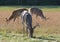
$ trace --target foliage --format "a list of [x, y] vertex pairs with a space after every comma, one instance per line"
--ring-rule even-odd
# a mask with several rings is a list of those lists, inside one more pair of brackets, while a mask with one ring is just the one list
[[34, 1], [30, 0], [0, 0], [0, 5], [60, 5], [60, 0], [32, 0]]

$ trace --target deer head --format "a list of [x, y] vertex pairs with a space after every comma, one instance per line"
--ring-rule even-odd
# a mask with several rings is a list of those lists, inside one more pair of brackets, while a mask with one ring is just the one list
[[6, 20], [7, 25], [9, 23], [9, 19], [5, 18]]

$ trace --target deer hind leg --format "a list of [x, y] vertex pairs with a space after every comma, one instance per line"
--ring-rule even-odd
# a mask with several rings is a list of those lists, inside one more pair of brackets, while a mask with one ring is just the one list
[[36, 24], [38, 24], [38, 15], [36, 15]]
[[26, 28], [26, 33], [28, 37], [28, 25]]
[[38, 22], [39, 21], [38, 16], [38, 15], [36, 15], [36, 24], [39, 25], [41, 24]]
[[[28, 24], [27, 27], [27, 36], [29, 33], [29, 37], [33, 37], [33, 33], [34, 31], [32, 27], [32, 24]], [[29, 30], [29, 31], [28, 32], [28, 30]]]

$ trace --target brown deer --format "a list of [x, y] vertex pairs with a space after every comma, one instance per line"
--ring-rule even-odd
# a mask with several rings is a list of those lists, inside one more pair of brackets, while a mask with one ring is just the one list
[[43, 14], [42, 10], [38, 8], [34, 8], [34, 7], [30, 9], [30, 13], [36, 15], [36, 20], [38, 16], [39, 16], [44, 19], [46, 20], [46, 18]]
[[22, 23], [23, 27], [23, 34], [25, 31], [24, 32], [25, 28], [26, 25], [26, 28], [27, 37], [29, 33], [29, 37], [33, 37], [34, 30], [37, 26], [41, 26], [38, 24], [33, 27], [32, 26], [32, 17], [30, 13], [28, 11], [24, 10], [21, 14]]
[[[33, 8], [30, 9], [30, 12], [33, 16], [33, 14], [36, 15], [36, 21], [38, 16], [45, 20], [47, 19], [44, 15], [41, 9], [33, 7]], [[37, 20], [36, 22], [38, 24], [39, 24]]]
[[24, 10], [28, 10], [24, 8], [22, 9], [14, 10], [12, 14], [8, 19], [6, 18], [5, 17], [7, 24], [8, 24], [13, 18], [15, 23], [16, 18], [18, 18]]

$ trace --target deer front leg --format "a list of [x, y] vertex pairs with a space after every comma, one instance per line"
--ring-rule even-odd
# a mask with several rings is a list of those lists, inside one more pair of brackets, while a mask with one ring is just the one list
[[13, 21], [13, 25], [16, 19], [16, 16]]
[[19, 25], [19, 17], [17, 17], [17, 21]]

